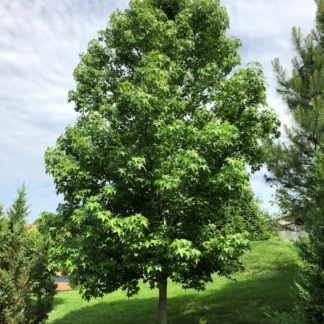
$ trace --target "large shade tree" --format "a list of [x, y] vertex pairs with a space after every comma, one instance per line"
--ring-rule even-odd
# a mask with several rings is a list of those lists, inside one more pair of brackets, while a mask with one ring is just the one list
[[166, 299], [168, 278], [187, 288], [203, 289], [214, 273], [227, 276], [242, 267], [239, 258], [248, 246], [248, 241], [260, 228], [260, 218], [249, 183], [249, 173], [258, 170], [263, 160], [262, 140], [268, 140], [277, 134], [277, 118], [266, 104], [264, 76], [258, 64], [235, 69], [241, 63], [237, 51], [239, 40], [225, 36], [229, 25], [228, 15], [218, 0], [132, 0], [125, 12], [117, 11], [112, 15], [108, 27], [100, 33], [98, 39], [91, 41], [74, 73], [77, 88], [68, 95], [79, 115], [77, 122], [58, 139], [56, 147], [46, 151], [46, 171], [53, 175], [57, 192], [65, 197], [56, 214], [47, 217], [55, 243], [53, 254], [60, 260], [72, 283], [79, 286], [85, 298], [97, 297], [121, 288], [131, 295], [138, 292], [139, 279], [160, 290], [160, 323], [166, 323]]

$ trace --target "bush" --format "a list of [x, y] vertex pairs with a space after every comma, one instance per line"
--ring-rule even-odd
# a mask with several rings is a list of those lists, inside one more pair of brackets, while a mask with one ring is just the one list
[[302, 279], [298, 286], [300, 296], [302, 300], [303, 307], [309, 323], [324, 323], [324, 198], [324, 154], [318, 151], [315, 156], [314, 164], [311, 169], [309, 179], [309, 188], [307, 198], [308, 213], [307, 218], [309, 220], [306, 224], [306, 229], [308, 233], [308, 237], [303, 237], [298, 243], [300, 254], [302, 261]]
[[323, 268], [324, 262], [323, 224], [317, 226], [314, 224], [311, 229], [308, 236], [301, 239], [298, 243], [300, 255], [302, 259], [302, 280], [298, 285], [299, 295], [303, 303], [302, 304], [309, 322], [310, 323], [323, 323], [324, 319], [324, 272]]

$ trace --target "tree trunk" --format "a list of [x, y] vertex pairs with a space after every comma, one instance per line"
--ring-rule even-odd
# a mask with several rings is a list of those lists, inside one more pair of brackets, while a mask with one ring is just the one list
[[167, 324], [167, 278], [163, 278], [159, 284], [159, 324]]

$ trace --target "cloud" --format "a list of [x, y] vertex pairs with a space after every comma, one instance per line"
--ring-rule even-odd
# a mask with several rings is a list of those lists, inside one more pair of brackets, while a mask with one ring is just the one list
[[[291, 126], [293, 122], [287, 108], [279, 96], [276, 92], [276, 79], [272, 67], [271, 62], [274, 58], [278, 57], [285, 68], [290, 72], [290, 62], [294, 55], [291, 33], [293, 26], [300, 27], [304, 35], [308, 34], [315, 25], [316, 3], [312, 0], [243, 0], [223, 0], [222, 3], [226, 8], [230, 17], [231, 27], [229, 34], [239, 38], [242, 43], [240, 50], [243, 65], [248, 62], [257, 61], [261, 63], [268, 83], [267, 96], [269, 105], [276, 110], [282, 123]], [[264, 180], [264, 174], [268, 172], [265, 167], [251, 177], [251, 184], [255, 193], [263, 202], [262, 206], [266, 209], [273, 213], [277, 212], [278, 208], [270, 202], [273, 198], [274, 190], [268, 186]]]
[[274, 188], [270, 187], [268, 183], [266, 183], [264, 175], [268, 173], [268, 172], [265, 166], [260, 171], [253, 175], [250, 182], [253, 190], [256, 196], [259, 200], [263, 209], [267, 211], [271, 214], [275, 214], [279, 212], [279, 208], [278, 207], [274, 202], [274, 196], [275, 192]]
[[[28, 220], [32, 223], [42, 210], [54, 211], [59, 199], [55, 194], [52, 178], [45, 175], [43, 157], [45, 148], [54, 145], [56, 139], [68, 124], [73, 124], [76, 116], [71, 105], [66, 102], [68, 90], [74, 87], [72, 73], [79, 60], [79, 53], [85, 51], [90, 40], [96, 37], [98, 30], [105, 28], [110, 14], [117, 8], [124, 9], [129, 2], [125, 0], [62, 0], [58, 1], [38, 0], [0, 0], [0, 7], [0, 126], [0, 202], [8, 206], [15, 198], [17, 187], [25, 181], [32, 212]], [[270, 63], [274, 57], [280, 57], [286, 67], [293, 54], [290, 39], [291, 27], [295, 25], [302, 27], [306, 32], [314, 25], [315, 5], [312, 0], [224, 0], [223, 4], [227, 7], [231, 21], [230, 34], [237, 36], [242, 40], [241, 54], [243, 63], [250, 61], [259, 61], [263, 64], [270, 88], [268, 92], [270, 104], [278, 110], [283, 118], [287, 118], [284, 107], [275, 92], [275, 82]], [[256, 191], [264, 193], [266, 188], [260, 179], [260, 174], [251, 179]], [[269, 198], [263, 194], [265, 201]]]
[[314, 0], [273, 0], [269, 1], [265, 0], [223, 0], [222, 3], [227, 9], [231, 23], [231, 27], [229, 34], [237, 37], [241, 40], [242, 44], [240, 51], [243, 64], [252, 61], [259, 61], [262, 65], [269, 85], [268, 90], [268, 99], [270, 106], [275, 108], [284, 122], [291, 123], [287, 110], [276, 93], [276, 81], [271, 62], [274, 58], [278, 57], [283, 65], [289, 72], [290, 62], [294, 54], [291, 35], [293, 26], [300, 27], [304, 35], [308, 34], [315, 25], [315, 21], [316, 5]]
[[25, 182], [32, 211], [28, 221], [33, 221], [42, 210], [54, 210], [60, 198], [56, 197], [52, 179], [45, 175], [43, 156], [46, 147], [54, 145], [56, 139], [64, 130], [67, 125], [73, 123], [75, 119], [75, 114], [72, 106], [67, 104], [67, 92], [74, 87], [72, 73], [79, 60], [79, 53], [86, 50], [88, 42], [96, 36], [98, 30], [105, 28], [109, 16], [117, 7], [126, 8], [127, 1], [104, 1], [62, 0], [58, 1], [36, 0], [1, 0], [0, 5], [0, 28], [1, 32], [0, 43], [0, 146], [1, 150], [0, 161], [0, 201], [7, 206], [15, 199], [16, 188]]

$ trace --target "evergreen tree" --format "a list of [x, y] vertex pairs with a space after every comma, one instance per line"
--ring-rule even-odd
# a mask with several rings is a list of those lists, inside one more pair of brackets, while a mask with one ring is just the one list
[[76, 90], [70, 92], [69, 97], [80, 114], [77, 123], [58, 139], [56, 147], [46, 152], [46, 170], [53, 175], [57, 191], [64, 196], [64, 201], [59, 207], [57, 216], [46, 215], [54, 241], [52, 252], [62, 263], [62, 267], [73, 284], [79, 286], [84, 298], [98, 297], [121, 288], [130, 296], [138, 291], [138, 282], [142, 279], [160, 290], [160, 323], [166, 323], [167, 279], [172, 280], [187, 288], [203, 289], [214, 273], [227, 276], [242, 268], [239, 258], [248, 246], [248, 242], [260, 228], [259, 215], [249, 183], [248, 164], [254, 172], [263, 163], [263, 148], [260, 141], [276, 136], [277, 118], [266, 105], [264, 76], [258, 64], [235, 70], [240, 61], [237, 51], [239, 40], [225, 36], [229, 23], [226, 11], [217, 0], [132, 0], [125, 12], [115, 11], [107, 29], [101, 32], [99, 38], [90, 42], [87, 53], [83, 54], [74, 74], [77, 83]]
[[302, 282], [298, 286], [300, 295], [302, 299], [308, 322], [313, 323], [324, 323], [324, 154], [318, 151], [315, 156], [315, 161], [309, 173], [308, 186], [309, 184], [307, 210], [308, 218], [312, 222], [308, 227], [308, 237], [301, 238], [298, 244], [302, 261]]
[[28, 211], [26, 200], [25, 188], [23, 186], [18, 192], [18, 196], [16, 200], [9, 210], [6, 217], [2, 212], [0, 216], [0, 323], [12, 324], [39, 323], [45, 319], [52, 306], [55, 286], [51, 278], [51, 273], [47, 271], [48, 259], [47, 260], [48, 245], [47, 240], [35, 229], [28, 230], [25, 228]]
[[324, 0], [317, 0], [317, 19], [316, 29], [304, 39], [299, 29], [293, 28], [293, 35], [294, 44], [297, 55], [292, 61], [293, 67], [292, 75], [288, 77], [280, 65], [278, 60], [275, 60], [274, 65], [278, 78], [278, 92], [282, 95], [294, 117], [295, 127], [286, 128], [287, 141], [271, 147], [268, 159], [268, 167], [274, 177], [268, 179], [278, 184], [277, 196], [283, 214], [296, 222], [304, 225], [309, 236], [299, 241], [300, 253], [303, 262], [302, 273], [304, 278], [299, 286], [300, 294], [303, 300], [308, 322], [320, 323], [324, 322], [324, 273], [323, 269], [324, 259], [324, 237], [323, 233], [324, 219], [324, 181], [324, 161], [323, 157], [324, 149]]
[[324, 0], [318, 0], [317, 23], [317, 28], [304, 39], [299, 29], [293, 28], [293, 41], [297, 55], [292, 61], [293, 68], [291, 76], [288, 77], [286, 71], [281, 67], [278, 58], [274, 62], [274, 66], [277, 73], [278, 87], [278, 92], [285, 101], [294, 118], [295, 125], [290, 128], [286, 127], [287, 141], [272, 147], [268, 156], [268, 168], [273, 176], [269, 180], [275, 182], [279, 186], [277, 191], [278, 201], [284, 215], [293, 219], [298, 223], [307, 224], [307, 208], [308, 186], [307, 175], [314, 162], [315, 151], [324, 151], [324, 68]]

